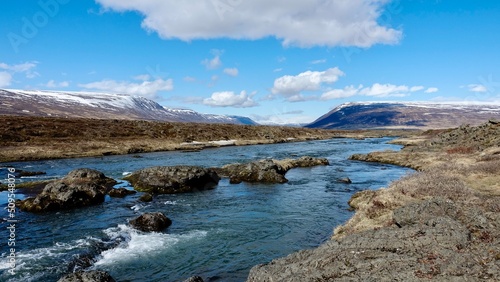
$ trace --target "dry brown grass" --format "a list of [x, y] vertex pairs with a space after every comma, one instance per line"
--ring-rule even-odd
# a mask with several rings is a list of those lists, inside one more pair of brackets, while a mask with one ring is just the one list
[[448, 199], [455, 202], [481, 206], [484, 210], [494, 212], [500, 211], [500, 205], [498, 199], [500, 195], [500, 160], [487, 161], [474, 159], [472, 155], [467, 163], [460, 158], [450, 159], [445, 163], [437, 163], [420, 172], [416, 172], [395, 181], [387, 188], [371, 191], [364, 191], [356, 193], [351, 199], [349, 203], [356, 211], [355, 215], [345, 224], [335, 229], [333, 239], [339, 240], [350, 234], [391, 225], [393, 221], [393, 211], [398, 208], [409, 203], [437, 197]]
[[466, 201], [474, 197], [474, 193], [472, 189], [467, 186], [465, 182], [456, 174], [454, 169], [450, 170], [449, 167], [439, 167], [432, 170], [417, 173], [403, 178], [392, 183], [391, 187], [395, 193], [400, 193], [415, 199], [422, 200], [435, 197], [439, 197], [449, 199], [453, 201]]
[[[379, 131], [339, 131], [316, 129], [276, 126], [257, 126], [221, 124], [174, 123], [136, 120], [108, 120], [102, 119], [33, 117], [21, 116], [0, 116], [0, 145], [2, 149], [0, 153], [0, 162], [30, 160], [79, 157], [175, 150], [193, 149], [193, 146], [180, 145], [181, 143], [194, 141], [205, 142], [223, 140], [237, 140], [235, 145], [265, 144], [334, 138], [335, 137], [373, 137], [407, 135], [412, 132], [395, 130]], [[204, 144], [194, 149], [217, 146], [212, 144]]]
[[476, 150], [475, 148], [471, 147], [461, 146], [457, 146], [459, 147], [454, 147], [446, 150], [447, 153], [450, 154], [473, 154]]

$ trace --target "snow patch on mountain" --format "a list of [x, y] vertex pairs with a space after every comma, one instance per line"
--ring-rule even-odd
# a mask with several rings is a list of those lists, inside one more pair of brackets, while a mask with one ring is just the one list
[[[133, 96], [122, 94], [87, 92], [52, 91], [34, 90], [0, 89], [0, 96], [2, 107], [0, 114], [11, 114], [47, 116], [72, 117], [76, 117], [109, 119], [137, 119], [180, 122], [220, 123], [243, 124], [248, 124], [246, 118], [221, 115], [204, 114], [188, 109], [177, 109], [165, 107], [160, 105], [156, 102], [140, 96]], [[253, 120], [250, 124], [256, 124]]]
[[500, 102], [472, 102], [468, 101], [450, 102], [392, 102], [351, 102], [342, 104], [336, 107], [332, 110], [306, 126], [310, 128], [349, 129], [390, 128], [446, 128], [459, 126], [463, 124], [470, 124], [477, 125], [492, 118], [500, 118]]

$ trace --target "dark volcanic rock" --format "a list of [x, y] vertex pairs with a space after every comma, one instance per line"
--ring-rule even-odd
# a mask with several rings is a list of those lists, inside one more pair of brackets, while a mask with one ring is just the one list
[[58, 282], [116, 282], [107, 272], [99, 271], [90, 271], [86, 272], [78, 272], [69, 274], [59, 279]]
[[111, 197], [115, 197], [122, 198], [128, 195], [136, 194], [138, 192], [131, 190], [130, 190], [123, 188], [119, 188], [117, 189], [111, 189], [108, 193], [109, 196]]
[[39, 171], [29, 171], [20, 170], [16, 171], [18, 172], [20, 177], [27, 177], [41, 175], [45, 175], [46, 173], [47, 172]]
[[243, 182], [253, 182], [276, 183], [284, 183], [288, 181], [284, 176], [286, 172], [286, 170], [272, 160], [263, 160], [244, 164], [233, 164], [227, 165], [221, 168], [223, 174], [229, 176], [230, 180], [230, 183], [235, 184]]
[[185, 282], [204, 282], [204, 280], [199, 276], [193, 276], [189, 278], [184, 281]]
[[330, 241], [313, 250], [300, 251], [283, 258], [274, 260], [268, 264], [255, 266], [251, 270], [247, 281], [409, 281], [425, 281], [432, 279], [439, 281], [494, 281], [500, 274], [500, 268], [498, 263], [500, 235], [500, 216], [498, 212], [484, 211], [463, 203], [455, 203], [437, 198], [403, 206], [394, 212], [394, 226], [352, 234], [338, 241]]
[[153, 200], [153, 196], [149, 193], [144, 193], [139, 199], [140, 201], [145, 202], [151, 202]]
[[217, 185], [220, 179], [216, 172], [214, 170], [191, 166], [173, 166], [171, 167], [165, 166], [163, 167], [153, 167], [140, 170], [133, 173], [124, 178], [132, 184], [137, 191], [159, 194], [169, 194], [191, 192], [198, 190], [212, 189]]
[[285, 183], [288, 181], [285, 177], [286, 172], [292, 168], [301, 167], [308, 167], [320, 165], [328, 165], [329, 163], [327, 159], [323, 158], [314, 158], [306, 156], [296, 159], [274, 160], [269, 159], [256, 161], [244, 164], [230, 164], [216, 170], [223, 176], [230, 178], [230, 183], [235, 184], [243, 182], [243, 181], [253, 183], [257, 182], [266, 183]]
[[162, 213], [157, 212], [155, 213], [145, 213], [138, 217], [130, 221], [131, 226], [139, 230], [146, 232], [157, 231], [161, 231], [163, 230], [172, 224], [171, 220]]
[[107, 177], [102, 173], [98, 171], [89, 169], [77, 169], [70, 172], [67, 176], [62, 179], [51, 182], [47, 184], [41, 193], [34, 198], [30, 198], [19, 202], [19, 207], [23, 210], [31, 212], [41, 212], [76, 208], [99, 204], [103, 202], [107, 191], [117, 182]]
[[351, 184], [352, 182], [352, 181], [349, 177], [346, 177], [338, 179], [338, 183], [339, 182], [347, 184]]

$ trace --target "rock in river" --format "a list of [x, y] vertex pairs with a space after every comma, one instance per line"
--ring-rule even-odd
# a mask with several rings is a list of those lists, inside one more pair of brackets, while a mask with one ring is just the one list
[[222, 175], [230, 178], [230, 183], [236, 184], [244, 181], [254, 183], [254, 182], [271, 183], [285, 183], [289, 181], [285, 177], [286, 172], [292, 168], [301, 167], [308, 167], [320, 165], [328, 165], [329, 163], [327, 159], [323, 158], [314, 158], [306, 156], [296, 159], [273, 160], [269, 159], [256, 161], [244, 164], [230, 164], [217, 169], [218, 173]]
[[222, 174], [230, 178], [230, 183], [235, 184], [243, 182], [253, 182], [276, 183], [284, 183], [288, 181], [284, 176], [286, 171], [283, 167], [277, 164], [272, 160], [262, 160], [258, 161], [245, 164], [232, 164], [224, 166], [221, 169]]
[[145, 213], [129, 222], [133, 228], [146, 232], [157, 231], [161, 231], [163, 230], [172, 224], [172, 221], [168, 218], [161, 212], [157, 212], [153, 213]]
[[144, 194], [140, 196], [139, 200], [143, 202], [151, 202], [153, 200], [153, 196], [149, 193], [144, 193]]
[[86, 272], [77, 272], [69, 274], [65, 276], [58, 280], [58, 282], [115, 282], [115, 281], [107, 272], [101, 271], [90, 271]]
[[212, 189], [217, 185], [220, 179], [215, 170], [192, 166], [161, 166], [159, 167], [152, 167], [136, 171], [124, 178], [132, 184], [135, 190], [143, 192], [147, 192], [157, 194], [170, 194], [190, 192], [201, 190]]
[[116, 189], [111, 189], [108, 193], [109, 196], [112, 197], [123, 198], [128, 195], [136, 194], [138, 192], [131, 190], [130, 190], [123, 188], [120, 188]]
[[107, 177], [102, 173], [98, 171], [90, 169], [77, 169], [72, 171], [62, 179], [53, 181], [47, 184], [44, 188], [41, 193], [34, 198], [29, 198], [20, 202], [18, 205], [23, 210], [31, 212], [41, 212], [76, 208], [99, 204], [103, 202], [107, 191], [117, 182]]

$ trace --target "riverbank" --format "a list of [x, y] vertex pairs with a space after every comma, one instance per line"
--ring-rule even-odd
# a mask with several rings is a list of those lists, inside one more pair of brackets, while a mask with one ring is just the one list
[[451, 130], [429, 131], [415, 138], [398, 140], [406, 146], [400, 151], [387, 151], [351, 156], [355, 160], [388, 163], [411, 167], [420, 171], [394, 182], [387, 188], [359, 192], [353, 195], [348, 204], [357, 212], [347, 223], [336, 228], [330, 241], [313, 250], [301, 251], [263, 265], [256, 266], [251, 270], [248, 281], [333, 281], [337, 279], [362, 281], [390, 279], [404, 281], [415, 281], [432, 279], [466, 281], [491, 281], [500, 276], [500, 125], [494, 121], [477, 127], [465, 126]]
[[0, 153], [0, 162], [29, 161], [37, 160], [132, 154], [177, 150], [186, 151], [197, 151], [206, 148], [225, 146], [234, 146], [296, 142], [311, 140], [320, 140], [334, 138], [358, 138], [409, 135], [412, 131], [391, 130], [379, 131], [340, 131], [274, 126], [256, 126], [220, 124], [173, 123], [132, 120], [110, 120], [70, 118], [50, 118], [15, 116], [0, 116], [0, 145], [2, 149]]

